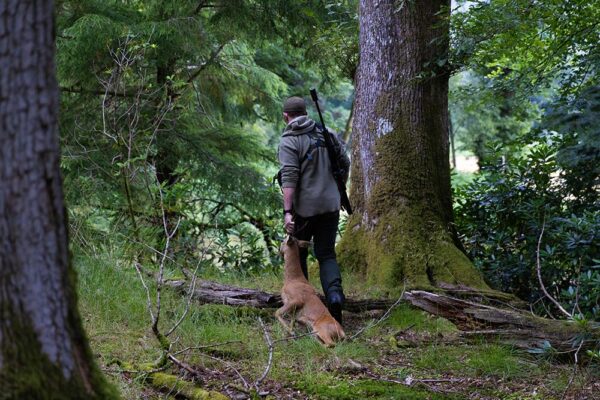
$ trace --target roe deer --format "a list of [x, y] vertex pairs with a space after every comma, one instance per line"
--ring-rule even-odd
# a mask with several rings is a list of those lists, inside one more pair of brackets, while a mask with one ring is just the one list
[[299, 240], [289, 235], [281, 245], [280, 250], [284, 257], [284, 283], [281, 294], [284, 305], [274, 314], [289, 333], [293, 334], [292, 328], [282, 317], [290, 312], [295, 313], [295, 319], [306, 325], [311, 327], [313, 331], [321, 342], [328, 347], [334, 346], [335, 342], [343, 339], [345, 335], [342, 327], [332, 316], [318, 296], [315, 290], [306, 279], [301, 269], [299, 247], [308, 246], [309, 242]]

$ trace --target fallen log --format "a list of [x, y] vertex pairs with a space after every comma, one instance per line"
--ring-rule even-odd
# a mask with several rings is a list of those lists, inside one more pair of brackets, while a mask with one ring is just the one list
[[[456, 325], [463, 337], [476, 335], [496, 338], [500, 341], [510, 343], [520, 348], [547, 348], [549, 343], [558, 352], [574, 352], [583, 339], [582, 350], [597, 345], [600, 338], [600, 328], [591, 326], [585, 328], [572, 321], [544, 319], [515, 307], [518, 302], [505, 302], [506, 307], [498, 307], [488, 304], [497, 302], [499, 298], [487, 298], [483, 292], [453, 287], [449, 289], [450, 293], [468, 298], [464, 299], [441, 293], [435, 293], [419, 290], [406, 291], [402, 298], [414, 306], [427, 312], [447, 319]], [[262, 308], [277, 308], [283, 305], [280, 294], [239, 287], [203, 280], [197, 280], [192, 298], [201, 303]], [[357, 299], [347, 298], [344, 310], [354, 312], [389, 309], [396, 301], [388, 299]], [[188, 294], [190, 286], [186, 280], [171, 280], [164, 283], [184, 294]], [[478, 301], [471, 301], [474, 297]]]
[[[235, 306], [245, 306], [259, 308], [280, 308], [283, 304], [281, 297], [279, 293], [270, 293], [255, 289], [245, 288], [222, 284], [213, 281], [199, 280], [196, 283], [194, 292], [192, 298], [197, 301], [204, 304], [221, 304]], [[357, 299], [347, 298], [344, 309], [351, 312], [360, 312], [372, 310], [384, 310], [390, 308], [394, 302], [393, 300], [383, 299]], [[165, 284], [183, 293], [187, 294], [190, 287], [189, 282], [182, 280], [165, 281]], [[324, 297], [320, 296], [322, 301], [325, 301]]]
[[443, 294], [415, 290], [404, 293], [403, 298], [414, 306], [435, 315], [443, 317], [455, 324], [459, 330], [463, 331], [462, 337], [479, 335], [480, 336], [493, 337], [501, 341], [510, 343], [521, 348], [547, 348], [549, 343], [555, 351], [563, 352], [574, 352], [577, 348], [584, 349], [598, 345], [600, 338], [600, 328], [592, 326], [581, 326], [574, 321], [560, 320], [553, 320], [539, 317], [515, 308], [505, 309], [461, 299]]

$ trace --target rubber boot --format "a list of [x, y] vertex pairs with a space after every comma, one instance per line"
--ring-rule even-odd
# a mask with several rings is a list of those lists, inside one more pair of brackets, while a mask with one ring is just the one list
[[342, 312], [344, 301], [344, 294], [337, 291], [331, 291], [327, 297], [327, 307], [330, 313], [333, 317], [339, 324], [343, 326], [343, 321]]

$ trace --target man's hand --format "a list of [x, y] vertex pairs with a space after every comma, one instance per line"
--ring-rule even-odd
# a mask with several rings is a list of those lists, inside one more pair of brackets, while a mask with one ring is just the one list
[[291, 235], [295, 234], [294, 233], [294, 225], [293, 218], [292, 214], [288, 213], [284, 215], [284, 228], [287, 233]]
[[[283, 193], [283, 202], [284, 210], [292, 210], [293, 206], [293, 200], [295, 188], [289, 187], [285, 187], [282, 189]], [[293, 215], [290, 213], [284, 213], [284, 229], [288, 234], [293, 235], [294, 233], [294, 228]]]

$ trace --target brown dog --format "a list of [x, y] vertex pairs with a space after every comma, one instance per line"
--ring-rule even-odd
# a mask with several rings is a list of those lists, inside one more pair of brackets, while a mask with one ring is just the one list
[[308, 246], [309, 242], [299, 241], [293, 237], [288, 236], [279, 249], [284, 256], [284, 285], [282, 289], [282, 298], [284, 305], [274, 314], [289, 333], [293, 334], [292, 327], [284, 320], [283, 316], [290, 312], [295, 312], [295, 319], [306, 325], [310, 326], [321, 342], [328, 347], [334, 346], [335, 342], [344, 338], [345, 334], [340, 324], [333, 318], [312, 287], [305, 277], [301, 269], [299, 250], [299, 246]]

